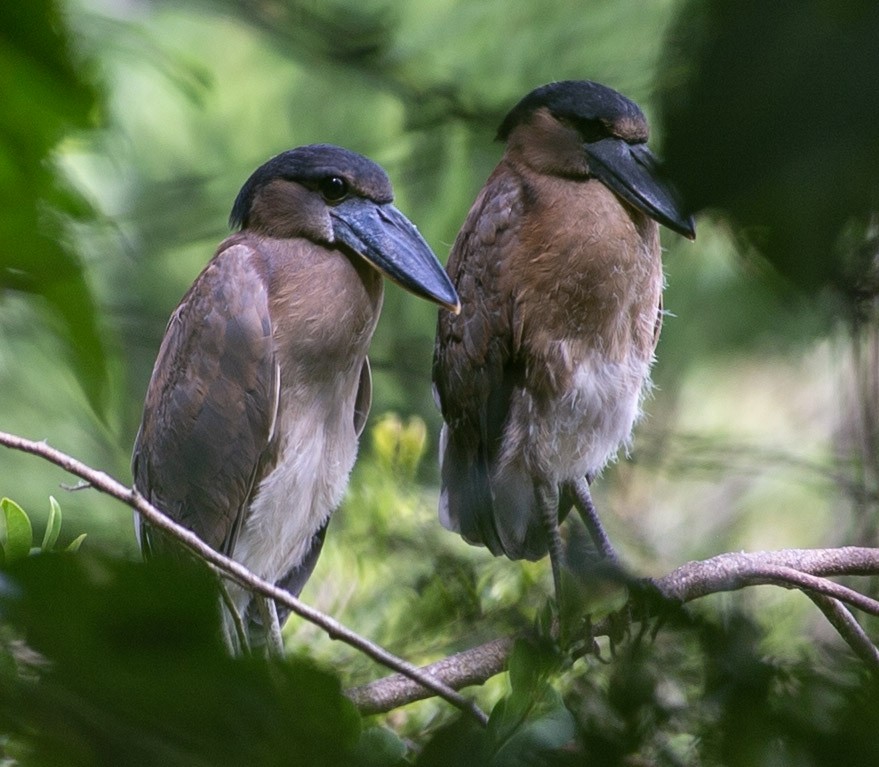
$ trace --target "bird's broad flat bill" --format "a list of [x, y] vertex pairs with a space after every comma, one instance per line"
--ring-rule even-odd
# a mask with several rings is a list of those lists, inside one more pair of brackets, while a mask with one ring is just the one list
[[389, 203], [379, 204], [360, 198], [352, 197], [335, 206], [331, 213], [334, 237], [369, 261], [386, 276], [414, 294], [431, 300], [456, 313], [461, 309], [458, 296], [443, 267], [416, 228], [399, 210]]
[[694, 219], [683, 212], [673, 188], [659, 177], [657, 160], [645, 144], [630, 144], [614, 137], [584, 144], [584, 150], [590, 159], [590, 167], [594, 175], [623, 199], [674, 231], [690, 239], [695, 237]]

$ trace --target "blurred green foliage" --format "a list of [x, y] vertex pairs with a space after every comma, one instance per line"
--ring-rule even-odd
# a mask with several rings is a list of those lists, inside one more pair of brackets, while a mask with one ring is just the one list
[[289, 764], [291, 753], [308, 765], [350, 765], [360, 729], [354, 706], [343, 697], [337, 679], [304, 661], [270, 664], [256, 657], [230, 659], [221, 638], [216, 587], [209, 570], [186, 563], [153, 563], [149, 566], [86, 554], [42, 556], [25, 559], [4, 574], [2, 610], [6, 627], [21, 631], [6, 639], [23, 638], [33, 656], [6, 670], [0, 704], [5, 731], [12, 734], [21, 764], [100, 765]]
[[53, 0], [39, 0], [29, 4], [4, 3], [0, 11], [0, 87], [5, 104], [0, 117], [0, 204], [4, 212], [0, 220], [0, 298], [11, 289], [41, 297], [53, 330], [65, 338], [68, 363], [75, 369], [93, 408], [102, 415], [106, 406], [108, 365], [100, 332], [97, 309], [81, 260], [64, 235], [63, 218], [89, 219], [93, 213], [81, 194], [61, 178], [54, 164], [56, 150], [63, 137], [75, 130], [93, 128], [101, 97], [85, 70], [74, 58], [60, 9]]
[[879, 145], [875, 127], [879, 121], [879, 47], [875, 43], [879, 28], [879, 6], [871, 0], [779, 0], [770, 4], [756, 0], [718, 0], [708, 3], [688, 2], [669, 38], [673, 41], [663, 65], [668, 85], [661, 100], [666, 136], [665, 149], [670, 171], [694, 209], [715, 208], [730, 216], [748, 239], [787, 280], [814, 293], [829, 284], [854, 296], [875, 266], [876, 248], [861, 249], [879, 197]]
[[[233, 196], [254, 167], [276, 152], [310, 142], [334, 142], [370, 155], [388, 169], [401, 207], [444, 260], [468, 207], [502, 152], [492, 135], [501, 117], [529, 88], [556, 79], [589, 77], [619, 89], [643, 105], [654, 126], [653, 143], [699, 214], [696, 244], [663, 233], [669, 286], [654, 389], [630, 459], [622, 460], [595, 484], [596, 499], [617, 546], [636, 573], [652, 573], [723, 550], [877, 542], [877, 479], [868, 428], [879, 406], [876, 382], [863, 374], [879, 356], [874, 316], [854, 334], [845, 322], [873, 298], [875, 236], [868, 217], [876, 202], [877, 26], [875, 3], [588, 0], [367, 0], [222, 0], [194, 3], [41, 0], [0, 6], [0, 201], [0, 429], [42, 439], [124, 480], [148, 376], [169, 314], [222, 237]], [[0, 582], [5, 652], [0, 653], [0, 722], [23, 764], [271, 763], [298, 752], [301, 762], [444, 765], [481, 763], [617, 764], [875, 764], [877, 691], [802, 599], [762, 592], [720, 599], [667, 623], [654, 642], [625, 643], [608, 665], [589, 659], [565, 666], [545, 647], [520, 648], [512, 672], [472, 693], [493, 719], [484, 733], [433, 700], [360, 724], [338, 691], [385, 672], [294, 617], [284, 629], [291, 665], [269, 669], [218, 657], [211, 586], [204, 574], [161, 573], [139, 565], [128, 511], [89, 490], [64, 496], [65, 524], [55, 548], [71, 543], [65, 530], [88, 531], [83, 559], [22, 557]], [[325, 551], [302, 597], [407, 658], [422, 663], [503, 633], [530, 629], [550, 590], [546, 565], [496, 560], [441, 529], [436, 521], [436, 439], [439, 421], [428, 386], [436, 310], [390, 285], [371, 354], [375, 379], [373, 413], [344, 506], [332, 521]], [[60, 521], [44, 501], [70, 476], [33, 458], [1, 450], [0, 491], [30, 512], [30, 541], [52, 539]], [[54, 665], [22, 668], [21, 636]]]

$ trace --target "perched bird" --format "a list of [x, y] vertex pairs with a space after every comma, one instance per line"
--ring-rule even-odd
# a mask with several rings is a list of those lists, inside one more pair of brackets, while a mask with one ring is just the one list
[[639, 414], [660, 329], [663, 279], [658, 222], [691, 239], [695, 236], [693, 220], [683, 213], [647, 145], [648, 123], [638, 105], [612, 89], [590, 81], [561, 81], [538, 88], [520, 100], [501, 123], [497, 138], [506, 142], [505, 153], [476, 199], [452, 249], [447, 268], [463, 304], [459, 315], [440, 314], [433, 366], [434, 387], [445, 424], [441, 436], [441, 522], [472, 544], [483, 544], [495, 555], [536, 560], [550, 552], [557, 597], [560, 593], [561, 542], [558, 525], [575, 503], [605, 556], [614, 554], [592, 505], [588, 483], [629, 439]]
[[[419, 296], [457, 312], [458, 297], [440, 263], [414, 226], [392, 205], [393, 191], [384, 169], [359, 154], [331, 145], [309, 145], [281, 153], [252, 173], [235, 200], [229, 222], [241, 230], [224, 240], [170, 318], [152, 373], [132, 460], [135, 487], [152, 503], [214, 548], [234, 558], [261, 577], [298, 594], [311, 574], [321, 550], [329, 518], [342, 499], [371, 401], [371, 380], [367, 351], [381, 311], [384, 275]], [[259, 623], [249, 592], [233, 588], [232, 595], [239, 614]], [[146, 553], [163, 546], [161, 536], [138, 521], [139, 538]]]

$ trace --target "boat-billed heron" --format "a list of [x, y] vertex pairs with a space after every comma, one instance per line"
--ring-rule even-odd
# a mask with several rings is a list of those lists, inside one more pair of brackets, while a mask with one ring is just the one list
[[497, 136], [506, 143], [505, 153], [478, 196], [454, 244], [447, 268], [463, 304], [461, 314], [439, 316], [433, 372], [435, 390], [445, 423], [441, 435], [440, 521], [472, 544], [484, 544], [493, 554], [535, 560], [550, 553], [556, 594], [560, 596], [561, 540], [558, 525], [575, 503], [603, 555], [614, 556], [591, 502], [588, 483], [628, 441], [640, 412], [662, 320], [661, 297], [663, 282], [658, 222], [691, 239], [695, 224], [682, 210], [647, 146], [648, 124], [637, 104], [608, 87], [589, 81], [565, 81], [545, 85], [529, 93], [505, 116]]
[[[230, 223], [241, 230], [224, 240], [170, 318], [152, 373], [132, 460], [135, 486], [148, 500], [217, 550], [226, 553], [263, 578], [298, 594], [315, 567], [331, 514], [342, 500], [372, 397], [367, 351], [381, 311], [384, 275], [415, 294], [457, 312], [459, 299], [440, 263], [411, 222], [392, 205], [392, 187], [384, 170], [366, 157], [332, 145], [310, 145], [283, 152], [259, 167], [245, 183], [233, 205]], [[230, 590], [240, 615], [255, 619], [249, 592]], [[139, 539], [146, 552], [163, 545], [157, 532], [138, 524]]]

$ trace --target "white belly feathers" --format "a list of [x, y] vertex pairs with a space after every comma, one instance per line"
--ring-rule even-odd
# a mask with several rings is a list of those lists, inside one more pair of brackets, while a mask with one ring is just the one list
[[[597, 350], [591, 350], [579, 359], [571, 359], [572, 385], [563, 397], [554, 399], [540, 411], [539, 416], [522, 419], [513, 411], [508, 424], [528, 423], [527, 433], [508, 429], [499, 469], [506, 463], [524, 459], [526, 465], [546, 477], [560, 481], [581, 479], [587, 474], [594, 476], [616, 455], [620, 448], [628, 445], [634, 425], [640, 417], [643, 398], [650, 387], [649, 374], [652, 360], [634, 352], [622, 361], [610, 361]], [[513, 405], [514, 411], [524, 407], [532, 417], [537, 407], [530, 393], [525, 391]]]
[[[286, 574], [291, 562], [299, 562], [305, 554], [313, 537], [341, 502], [357, 452], [357, 437], [354, 431], [352, 411], [353, 393], [330, 391], [318, 393], [310, 402], [282, 392], [278, 428], [286, 437], [277, 466], [262, 480], [254, 499], [233, 554], [236, 560], [270, 582], [276, 582]], [[246, 604], [250, 595], [235, 596], [241, 610]]]

